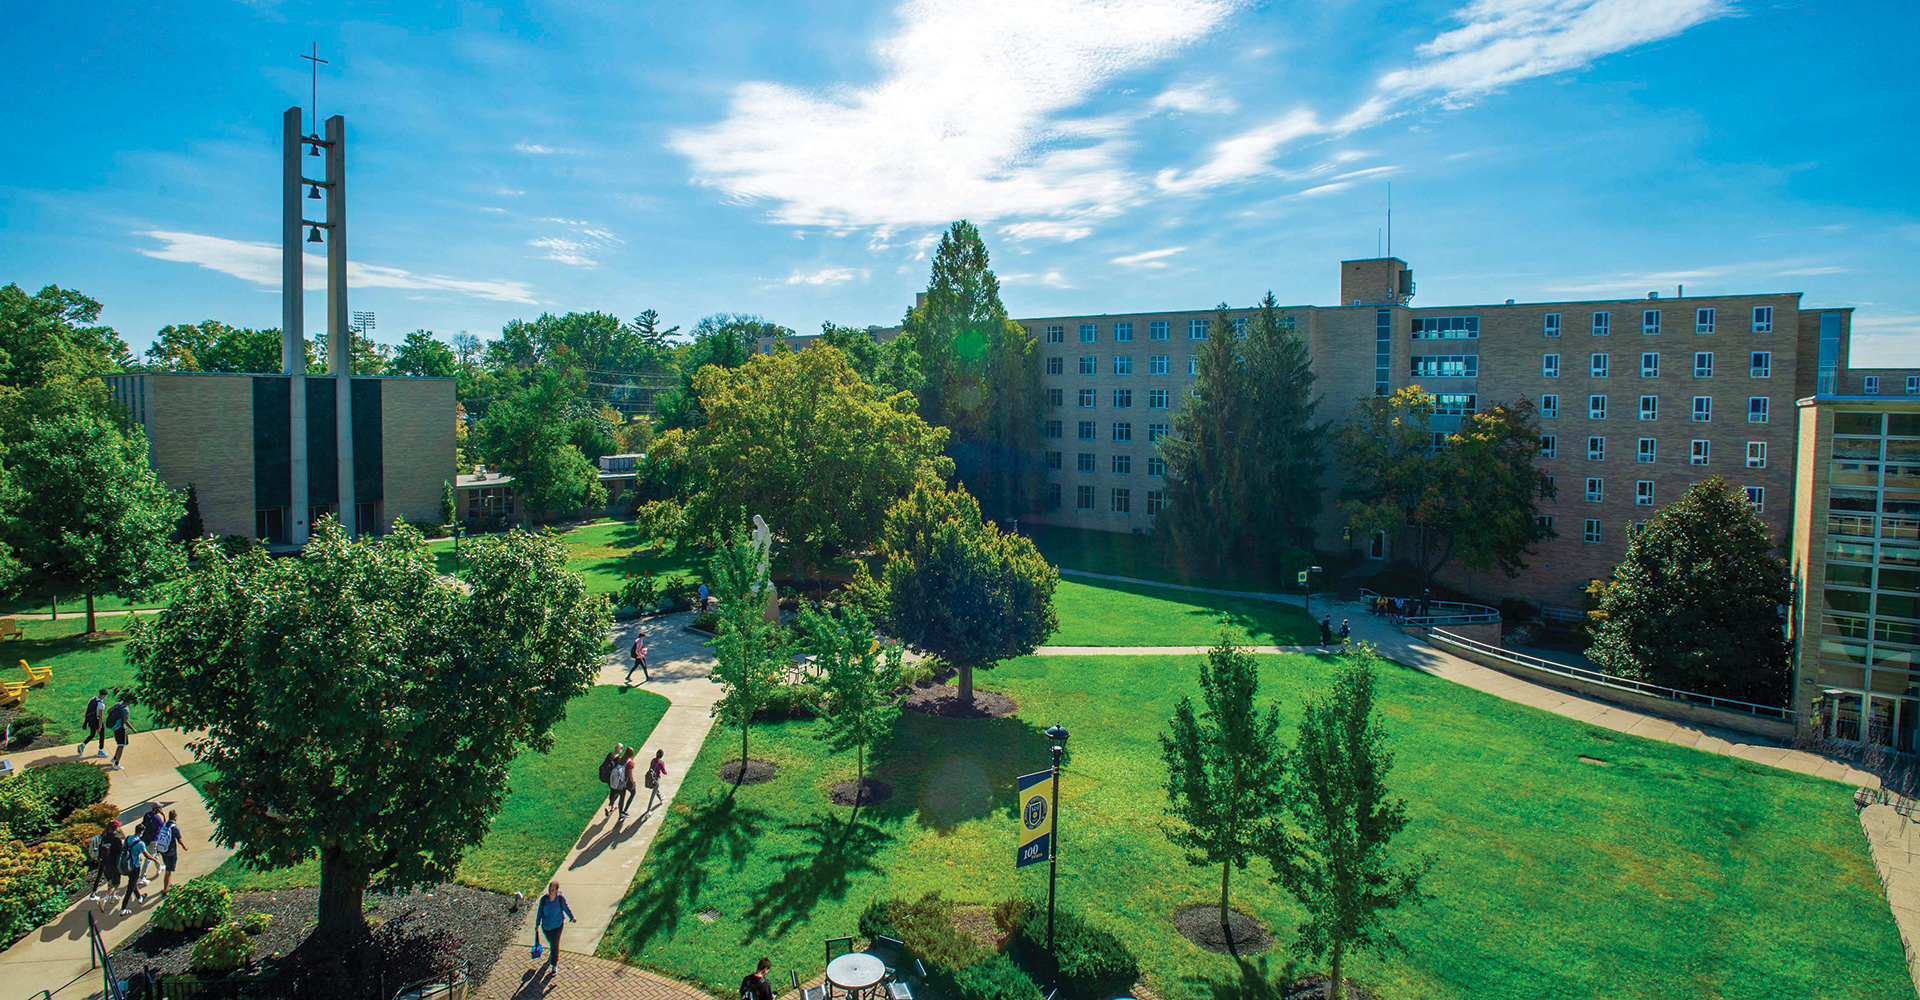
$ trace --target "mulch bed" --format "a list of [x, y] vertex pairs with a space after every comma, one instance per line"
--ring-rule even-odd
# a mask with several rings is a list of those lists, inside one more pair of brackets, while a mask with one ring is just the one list
[[[1327, 996], [1328, 976], [1314, 976], [1295, 981], [1283, 988], [1280, 995], [1283, 1000], [1320, 1000]], [[1346, 1000], [1379, 1000], [1376, 994], [1357, 985], [1350, 978], [1343, 985]]]
[[1197, 905], [1183, 908], [1174, 915], [1175, 926], [1183, 936], [1201, 948], [1215, 953], [1247, 955], [1264, 951], [1273, 944], [1273, 938], [1257, 920], [1237, 910], [1229, 909], [1229, 923], [1233, 937], [1231, 950], [1220, 924], [1219, 909], [1216, 905]]
[[[366, 908], [373, 935], [370, 944], [347, 962], [360, 967], [359, 982], [341, 982], [342, 966], [324, 961], [310, 948], [302, 948], [314, 925], [320, 890], [309, 888], [235, 894], [232, 913], [236, 921], [253, 912], [266, 912], [273, 918], [267, 930], [256, 937], [255, 971], [262, 977], [299, 981], [299, 994], [343, 998], [365, 997], [383, 1000], [404, 984], [466, 964], [471, 982], [483, 982], [517, 928], [519, 903], [513, 896], [453, 885], [442, 885], [389, 896], [367, 894]], [[192, 945], [204, 931], [172, 932], [149, 926], [112, 952], [116, 970], [124, 977], [150, 968], [157, 975], [190, 974]]]
[[1018, 709], [1017, 701], [1001, 693], [976, 689], [972, 706], [967, 706], [958, 701], [958, 689], [946, 684], [924, 687], [916, 686], [908, 692], [903, 705], [907, 710], [940, 717], [966, 719], [1011, 717]]
[[771, 762], [753, 759], [749, 759], [746, 763], [744, 776], [741, 772], [741, 760], [735, 759], [723, 763], [719, 769], [719, 775], [723, 781], [743, 785], [751, 785], [771, 781], [779, 772], [778, 766]]
[[851, 780], [838, 783], [829, 790], [828, 797], [835, 805], [852, 806], [866, 806], [876, 804], [891, 798], [894, 791], [889, 784], [872, 778], [866, 778], [863, 783], [863, 787], [856, 789], [856, 782]]

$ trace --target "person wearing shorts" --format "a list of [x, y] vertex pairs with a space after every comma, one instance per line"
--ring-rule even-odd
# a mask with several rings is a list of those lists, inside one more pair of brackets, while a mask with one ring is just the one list
[[121, 759], [129, 742], [128, 730], [130, 723], [130, 699], [123, 695], [108, 711], [105, 720], [106, 727], [113, 735], [116, 745], [116, 750], [108, 770], [123, 770]]
[[154, 849], [158, 851], [163, 870], [163, 886], [161, 892], [163, 896], [169, 891], [172, 874], [176, 871], [178, 851], [185, 849], [182, 842], [183, 836], [177, 824], [177, 810], [169, 810], [163, 825], [153, 841]]

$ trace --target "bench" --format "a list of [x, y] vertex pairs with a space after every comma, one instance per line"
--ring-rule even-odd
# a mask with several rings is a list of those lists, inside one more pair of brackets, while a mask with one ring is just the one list
[[28, 676], [28, 685], [34, 687], [45, 686], [50, 680], [52, 676], [52, 669], [50, 665], [36, 668], [23, 659], [18, 661], [20, 666]]
[[14, 618], [0, 618], [0, 640], [11, 639], [24, 639], [26, 634]]

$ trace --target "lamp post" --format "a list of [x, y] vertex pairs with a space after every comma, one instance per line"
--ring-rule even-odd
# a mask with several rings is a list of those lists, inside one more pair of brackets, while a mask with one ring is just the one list
[[1061, 775], [1061, 762], [1065, 743], [1071, 733], [1063, 726], [1056, 724], [1046, 729], [1045, 734], [1052, 742], [1052, 804], [1050, 812], [1049, 850], [1048, 922], [1047, 946], [1050, 954], [1054, 948], [1054, 918], [1058, 847], [1059, 786]]

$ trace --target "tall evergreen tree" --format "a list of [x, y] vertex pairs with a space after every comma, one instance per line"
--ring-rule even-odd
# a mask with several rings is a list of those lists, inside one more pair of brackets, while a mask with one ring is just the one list
[[1770, 705], [1785, 704], [1791, 679], [1790, 644], [1784, 630], [1784, 611], [1791, 599], [1792, 582], [1765, 525], [1739, 492], [1716, 475], [1696, 484], [1631, 535], [1626, 552], [1600, 602], [1601, 621], [1587, 655], [1613, 673], [1677, 688]]
[[189, 543], [204, 536], [206, 531], [194, 484], [189, 482], [186, 490], [184, 504], [184, 512], [174, 540]]

